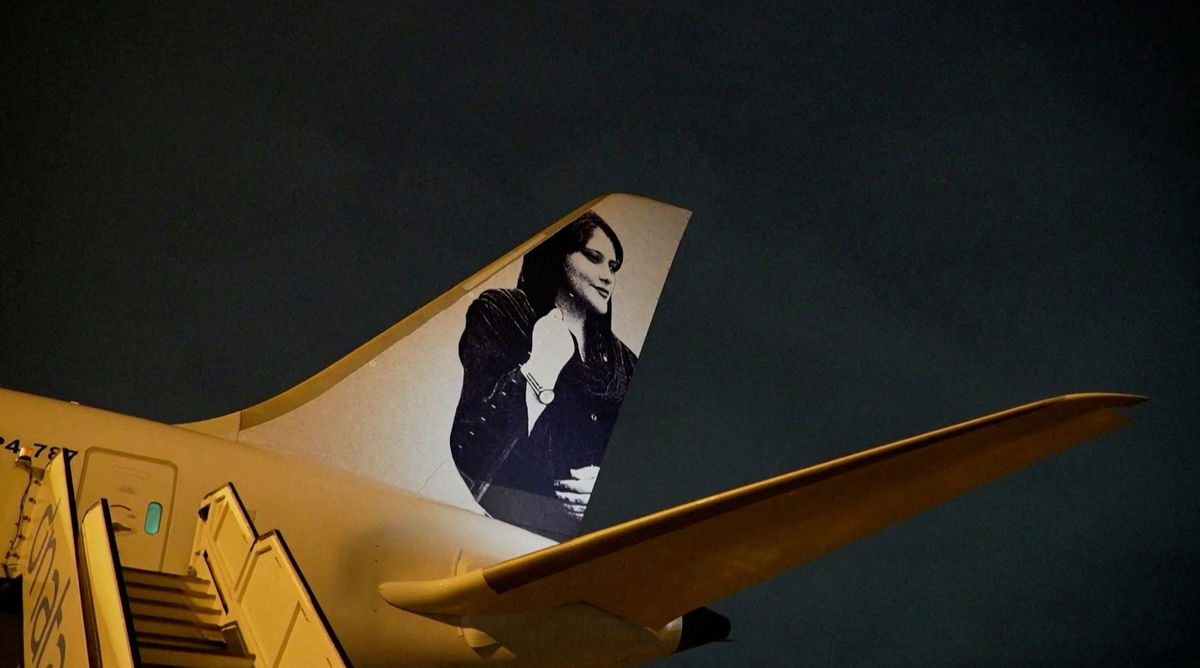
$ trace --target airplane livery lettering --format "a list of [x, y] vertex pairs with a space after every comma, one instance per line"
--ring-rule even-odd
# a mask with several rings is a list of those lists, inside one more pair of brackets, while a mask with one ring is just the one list
[[[49, 467], [37, 494], [37, 502], [46, 504], [33, 529], [28, 558], [24, 572], [29, 581], [23, 596], [26, 633], [25, 655], [26, 665], [50, 668], [87, 665], [80, 594], [77, 584], [75, 552], [73, 548], [70, 488], [64, 473], [66, 462]], [[54, 457], [51, 464], [62, 460]], [[72, 647], [80, 651], [69, 652]]]
[[[41, 443], [34, 443], [32, 447], [33, 448], [29, 455], [32, 459], [37, 459], [44, 455], [49, 459], [53, 459], [60, 451], [64, 453], [68, 461], [72, 459], [78, 454], [77, 450], [48, 445]], [[10, 451], [19, 456], [21, 453], [21, 443], [19, 438], [8, 442], [4, 441], [3, 437], [0, 437], [0, 444], [2, 444], [4, 449]]]

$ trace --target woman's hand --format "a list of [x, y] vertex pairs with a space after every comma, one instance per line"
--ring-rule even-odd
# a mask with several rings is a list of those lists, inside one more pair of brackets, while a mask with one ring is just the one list
[[535, 322], [532, 333], [530, 358], [523, 367], [544, 387], [553, 389], [559, 374], [576, 350], [576, 339], [564, 322], [560, 309], [555, 308]]
[[555, 494], [563, 504], [565, 509], [576, 519], [581, 519], [587, 507], [600, 467], [592, 465], [577, 469], [570, 469], [572, 477], [555, 481]]
[[[555, 308], [535, 322], [532, 333], [531, 350], [529, 360], [521, 367], [521, 371], [528, 378], [533, 378], [540, 387], [552, 390], [555, 386], [559, 375], [577, 348], [575, 337], [564, 322], [560, 309]], [[546, 408], [531, 385], [527, 383], [525, 396], [527, 423], [527, 434], [531, 434], [537, 421]]]

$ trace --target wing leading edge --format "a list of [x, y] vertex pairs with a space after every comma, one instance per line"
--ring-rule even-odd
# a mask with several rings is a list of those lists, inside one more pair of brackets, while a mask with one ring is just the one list
[[652, 514], [495, 565], [442, 580], [381, 584], [379, 593], [394, 606], [418, 612], [440, 614], [489, 614], [548, 608], [582, 602], [655, 629], [680, 615], [757, 583], [1069, 447], [1122, 426], [1128, 421], [1117, 409], [1142, 403], [1145, 397], [1107, 392], [1059, 396], [1023, 405], [740, 487]]

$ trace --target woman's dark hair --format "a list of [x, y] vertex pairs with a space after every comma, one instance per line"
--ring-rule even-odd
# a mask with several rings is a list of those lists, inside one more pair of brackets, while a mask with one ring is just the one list
[[[608, 236], [614, 246], [616, 265], [614, 272], [619, 269], [623, 261], [623, 247], [615, 232], [600, 216], [589, 210], [524, 255], [517, 287], [525, 293], [538, 318], [553, 309], [558, 290], [566, 281], [563, 265], [567, 256], [584, 248], [595, 230], [599, 229]], [[606, 330], [611, 331], [612, 305], [603, 316], [587, 318], [590, 325], [594, 320]]]

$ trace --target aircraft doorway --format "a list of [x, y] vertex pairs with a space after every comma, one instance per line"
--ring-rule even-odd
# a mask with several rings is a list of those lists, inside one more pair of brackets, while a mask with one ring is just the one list
[[178, 469], [172, 462], [99, 448], [90, 448], [85, 453], [76, 505], [84, 510], [103, 497], [108, 499], [119, 553], [122, 565], [156, 571], [162, 571], [165, 548], [170, 528]]

